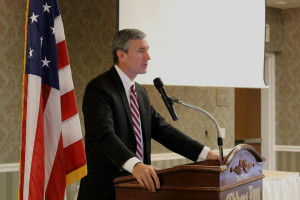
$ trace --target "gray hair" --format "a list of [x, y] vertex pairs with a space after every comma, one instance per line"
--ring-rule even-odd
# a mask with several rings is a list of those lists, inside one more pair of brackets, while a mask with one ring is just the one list
[[117, 50], [120, 50], [126, 53], [128, 53], [130, 46], [128, 43], [129, 40], [144, 39], [146, 36], [146, 34], [139, 30], [135, 29], [124, 29], [117, 32], [113, 38], [111, 46], [111, 51], [113, 58], [114, 65], [115, 64], [119, 63], [118, 62]]

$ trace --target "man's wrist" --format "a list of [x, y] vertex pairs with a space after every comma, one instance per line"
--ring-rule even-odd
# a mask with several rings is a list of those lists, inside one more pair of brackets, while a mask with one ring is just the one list
[[141, 162], [142, 161], [137, 158], [138, 157], [133, 157], [129, 159], [122, 165], [122, 167], [123, 169], [131, 173], [132, 173], [132, 171], [134, 167], [137, 163]]
[[201, 152], [198, 158], [198, 161], [202, 160], [206, 160], [208, 154], [210, 150], [210, 148], [206, 146], [205, 145]]

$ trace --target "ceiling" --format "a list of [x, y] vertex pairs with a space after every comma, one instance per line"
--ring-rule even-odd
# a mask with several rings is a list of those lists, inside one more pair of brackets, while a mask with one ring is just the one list
[[267, 6], [272, 7], [284, 9], [300, 7], [300, 0], [266, 0], [266, 2]]

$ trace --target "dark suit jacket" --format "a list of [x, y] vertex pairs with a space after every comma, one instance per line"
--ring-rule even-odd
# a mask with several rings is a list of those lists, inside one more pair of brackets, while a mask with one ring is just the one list
[[[117, 177], [130, 174], [120, 168], [130, 158], [135, 157], [136, 147], [136, 140], [134, 134], [130, 109], [125, 90], [121, 80], [115, 68], [113, 66], [110, 70], [92, 80], [88, 85], [85, 92], [83, 102], [83, 109], [85, 125], [85, 146], [87, 159], [88, 175], [81, 180], [80, 189], [77, 199], [84, 200], [115, 200], [115, 195], [113, 180]], [[151, 105], [146, 91], [143, 87], [136, 83], [136, 89], [140, 112], [144, 149], [144, 164], [151, 164], [150, 154], [151, 152], [151, 137], [169, 149], [182, 155], [191, 160], [196, 161], [204, 146], [198, 142], [190, 138], [177, 129], [168, 124], [155, 110]]]

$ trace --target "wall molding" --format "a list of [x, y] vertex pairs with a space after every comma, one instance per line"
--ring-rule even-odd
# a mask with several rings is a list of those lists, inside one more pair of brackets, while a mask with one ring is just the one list
[[[173, 160], [186, 159], [186, 158], [176, 153], [172, 153], [174, 152], [170, 153], [165, 153], [151, 154], [151, 160], [154, 161], [169, 160]], [[224, 156], [225, 156], [233, 149], [224, 149], [223, 152]], [[220, 151], [218, 150], [211, 150], [218, 153]]]
[[7, 164], [0, 164], [0, 173], [12, 172], [16, 172], [19, 171], [19, 163], [9, 163]]
[[[158, 154], [151, 154], [151, 157], [152, 161], [170, 160], [175, 160], [184, 159], [186, 158], [176, 153], [160, 153]], [[0, 164], [0, 173], [15, 172], [19, 171], [19, 163], [11, 163], [7, 164]], [[223, 151], [224, 155], [226, 155], [232, 150], [230, 149], [224, 149]], [[218, 150], [213, 150], [214, 152], [218, 152]], [[299, 150], [300, 152], [300, 149]]]
[[275, 151], [284, 152], [300, 152], [300, 146], [294, 146], [286, 145], [288, 146], [282, 145], [275, 145]]
[[265, 82], [269, 87], [269, 89], [262, 89], [261, 92], [261, 136], [262, 140], [261, 145], [261, 154], [267, 158], [263, 166], [264, 169], [272, 170], [276, 170], [276, 154], [275, 156], [276, 151], [274, 150], [276, 134], [275, 105], [275, 86], [276, 88], [275, 81], [275, 67], [276, 69], [275, 60], [275, 52], [265, 52]]
[[[159, 153], [157, 154], [151, 154], [151, 159], [152, 161], [171, 160], [175, 160], [184, 159], [186, 158], [176, 153]], [[0, 173], [12, 172], [16, 172], [19, 171], [19, 163], [9, 163], [7, 164], [0, 164]], [[300, 146], [291, 146], [279, 145], [275, 145], [275, 149], [273, 150], [280, 152], [300, 152]], [[224, 155], [226, 155], [232, 150], [230, 149], [224, 149], [223, 151]], [[218, 152], [218, 150], [213, 150], [214, 152]]]

